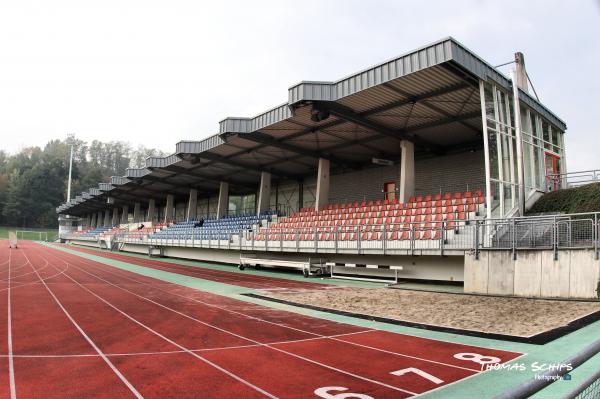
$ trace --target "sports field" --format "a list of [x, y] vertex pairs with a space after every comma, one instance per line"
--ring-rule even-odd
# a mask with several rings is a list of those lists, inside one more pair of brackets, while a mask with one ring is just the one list
[[10, 231], [16, 232], [18, 229], [19, 233], [19, 239], [30, 240], [41, 240], [45, 240], [47, 236], [47, 241], [54, 241], [58, 236], [58, 230], [46, 229], [41, 229], [29, 230], [26, 228], [4, 227], [0, 227], [0, 239], [8, 239], [8, 235]]
[[287, 306], [244, 296], [239, 294], [272, 291], [336, 290], [341, 284], [324, 280], [303, 280], [295, 275], [250, 271], [240, 272], [231, 267], [170, 260], [166, 261], [56, 245], [50, 246], [21, 241], [18, 249], [10, 249], [3, 240], [0, 249], [0, 304], [0, 353], [0, 398], [88, 398], [92, 397], [183, 398], [403, 398], [428, 393], [428, 397], [484, 398], [499, 393], [532, 376], [529, 372], [483, 371], [484, 365], [509, 362], [560, 361], [584, 346], [600, 333], [600, 323], [595, 323], [545, 345], [533, 345], [463, 336], [393, 325]]

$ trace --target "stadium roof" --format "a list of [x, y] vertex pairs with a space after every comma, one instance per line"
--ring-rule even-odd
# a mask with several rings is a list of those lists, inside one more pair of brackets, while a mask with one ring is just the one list
[[[112, 178], [110, 184], [104, 183], [57, 208], [57, 212], [79, 215], [106, 208], [108, 195], [114, 200], [113, 206], [152, 198], [164, 203], [167, 194], [173, 194], [179, 200], [187, 198], [190, 188], [196, 188], [202, 194], [217, 193], [221, 181], [228, 181], [232, 195], [256, 192], [261, 171], [271, 172], [274, 181], [299, 180], [316, 172], [318, 158], [329, 159], [333, 169], [339, 171], [359, 169], [371, 163], [373, 157], [395, 159], [399, 157], [398, 139], [406, 139], [415, 142], [417, 156], [442, 154], [470, 146], [482, 146], [481, 108], [479, 94], [479, 80], [492, 81], [508, 90], [512, 90], [511, 80], [452, 38], [446, 38], [334, 82], [303, 81], [289, 88], [287, 102], [254, 117], [227, 117], [219, 123], [219, 132], [201, 141], [184, 141], [177, 143], [175, 153], [169, 156], [147, 158], [145, 168], [127, 170], [125, 176]], [[561, 130], [566, 130], [565, 123], [536, 99], [521, 90], [521, 100]]]

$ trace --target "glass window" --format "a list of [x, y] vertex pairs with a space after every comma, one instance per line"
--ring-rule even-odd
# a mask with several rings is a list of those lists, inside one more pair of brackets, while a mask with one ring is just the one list
[[525, 182], [525, 187], [531, 190], [534, 186], [534, 183], [532, 159], [532, 145], [526, 142], [523, 145], [523, 162]]
[[492, 196], [491, 211], [492, 217], [502, 217], [501, 198], [502, 195], [501, 190], [501, 184], [497, 181], [492, 180], [491, 183], [491, 198]]
[[521, 131], [524, 133], [530, 134], [532, 133], [530, 125], [530, 121], [529, 110], [527, 109], [521, 104]]
[[495, 111], [494, 106], [493, 89], [490, 84], [486, 83], [484, 86], [485, 104], [486, 109], [485, 109], [488, 120], [488, 127], [495, 129]]
[[498, 161], [498, 147], [497, 134], [495, 131], [488, 129], [488, 144], [489, 148], [488, 150], [489, 154], [490, 168], [490, 174], [491, 178], [496, 179], [500, 178], [499, 174]]
[[512, 184], [504, 183], [503, 188], [503, 212], [505, 216], [513, 207], [514, 205], [514, 187]]
[[542, 120], [542, 131], [543, 135], [544, 145], [545, 148], [549, 148], [548, 144], [546, 144], [550, 142], [550, 127], [548, 123], [548, 122], [543, 119]]

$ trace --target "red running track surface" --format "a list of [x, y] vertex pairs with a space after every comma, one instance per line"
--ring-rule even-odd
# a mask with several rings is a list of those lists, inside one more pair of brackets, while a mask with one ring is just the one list
[[100, 251], [79, 247], [69, 246], [69, 249], [102, 257], [142, 266], [189, 276], [213, 281], [255, 289], [288, 289], [292, 290], [321, 289], [334, 288], [332, 285], [298, 281], [274, 277], [269, 277], [233, 272], [223, 271], [168, 262]]
[[397, 334], [319, 319], [249, 303], [160, 281], [33, 243], [26, 243], [21, 249], [11, 250], [3, 244], [0, 251], [0, 398], [11, 398], [11, 388], [17, 397], [72, 398], [108, 397], [113, 398], [343, 398], [342, 394], [356, 393], [352, 398], [405, 398], [434, 389], [479, 373], [482, 365], [472, 360], [506, 362], [522, 355], [513, 352], [469, 346]]

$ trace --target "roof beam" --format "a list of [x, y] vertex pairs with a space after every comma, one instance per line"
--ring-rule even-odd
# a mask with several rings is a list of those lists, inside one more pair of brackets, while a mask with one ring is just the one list
[[[458, 115], [454, 115], [442, 109], [436, 105], [429, 102], [425, 99], [420, 99], [415, 101], [415, 103], [419, 102], [418, 103], [443, 116], [450, 118], [459, 116]], [[384, 83], [383, 85], [390, 90], [396, 93], [404, 96], [417, 98], [415, 96], [388, 83]], [[474, 127], [463, 121], [458, 122], [464, 126], [478, 134], [481, 133], [478, 129]], [[466, 103], [472, 97], [472, 91], [463, 105], [462, 109]], [[463, 84], [464, 88], [473, 87], [470, 85]]]
[[412, 142], [428, 151], [431, 151], [440, 155], [444, 153], [443, 147], [408, 132], [404, 129], [393, 129], [370, 120], [360, 114], [355, 112], [348, 107], [332, 102], [315, 102], [316, 108], [329, 112], [337, 117], [372, 130], [378, 134], [401, 140], [407, 140]]
[[[450, 86], [445, 88], [423, 93], [416, 96], [416, 101], [424, 100], [463, 89], [469, 86], [473, 86], [472, 82], [464, 80], [464, 83]], [[292, 134], [284, 138], [286, 140], [297, 138], [320, 130], [324, 130], [345, 123], [345, 120], [337, 120], [324, 123], [320, 125], [307, 127], [302, 130]], [[415, 98], [410, 99], [404, 99], [380, 106], [364, 112], [360, 113], [361, 116], [368, 116], [376, 113], [385, 111], [393, 108], [412, 103]], [[220, 162], [225, 163], [229, 159], [245, 153], [249, 150], [241, 150], [233, 154], [221, 158]], [[261, 143], [251, 150], [259, 150], [269, 145]], [[266, 167], [280, 163], [282, 161], [276, 160], [263, 165]], [[360, 145], [363, 141], [354, 141], [348, 143], [348, 145]], [[286, 159], [286, 161], [294, 160], [303, 157], [298, 155]], [[287, 178], [292, 176], [284, 173], [279, 176]], [[214, 158], [210, 164], [217, 162]], [[245, 170], [247, 166], [242, 166], [241, 169]], [[278, 174], [271, 171], [272, 174], [276, 175]], [[275, 140], [280, 141], [283, 139], [276, 139]], [[299, 179], [296, 177], [291, 177], [295, 179]], [[365, 143], [371, 140], [366, 140]], [[234, 166], [239, 166], [234, 164]]]
[[[472, 112], [473, 113], [464, 114], [459, 117], [454, 117], [446, 119], [431, 122], [431, 123], [409, 128], [403, 130], [408, 133], [417, 131], [442, 125], [455, 121], [459, 121], [473, 118], [481, 115], [480, 111]], [[350, 141], [345, 143], [337, 144], [325, 150], [330, 151], [341, 149], [355, 145], [359, 145], [373, 141], [380, 140], [386, 137], [378, 135]], [[275, 161], [273, 163], [283, 162], [281, 161]], [[265, 165], [268, 166], [269, 164]]]
[[225, 181], [233, 185], [241, 186], [242, 187], [256, 189], [257, 185], [252, 185], [248, 183], [242, 182], [224, 175], [219, 175], [212, 177], [210, 177], [204, 174], [192, 172], [190, 169], [185, 168], [175, 165], [170, 165], [160, 170], [171, 173], [170, 177], [176, 174], [181, 174], [190, 176], [195, 177], [200, 179], [217, 183], [220, 183], [221, 181]]
[[254, 132], [248, 133], [237, 134], [240, 138], [258, 143], [268, 147], [274, 147], [303, 156], [317, 159], [322, 158], [327, 159], [341, 166], [348, 166], [352, 168], [358, 168], [361, 166], [354, 162], [342, 159], [322, 151], [315, 151], [296, 146], [276, 139], [268, 134], [260, 132]]
[[200, 157], [215, 162], [227, 164], [246, 170], [252, 170], [256, 172], [268, 172], [274, 175], [279, 176], [283, 178], [296, 179], [296, 180], [301, 177], [300, 175], [287, 173], [276, 169], [270, 168], [265, 168], [263, 164], [259, 167], [249, 164], [231, 159], [229, 158], [238, 155], [239, 155], [247, 151], [242, 151], [233, 155], [226, 157], [216, 154], [207, 151], [200, 154]]

